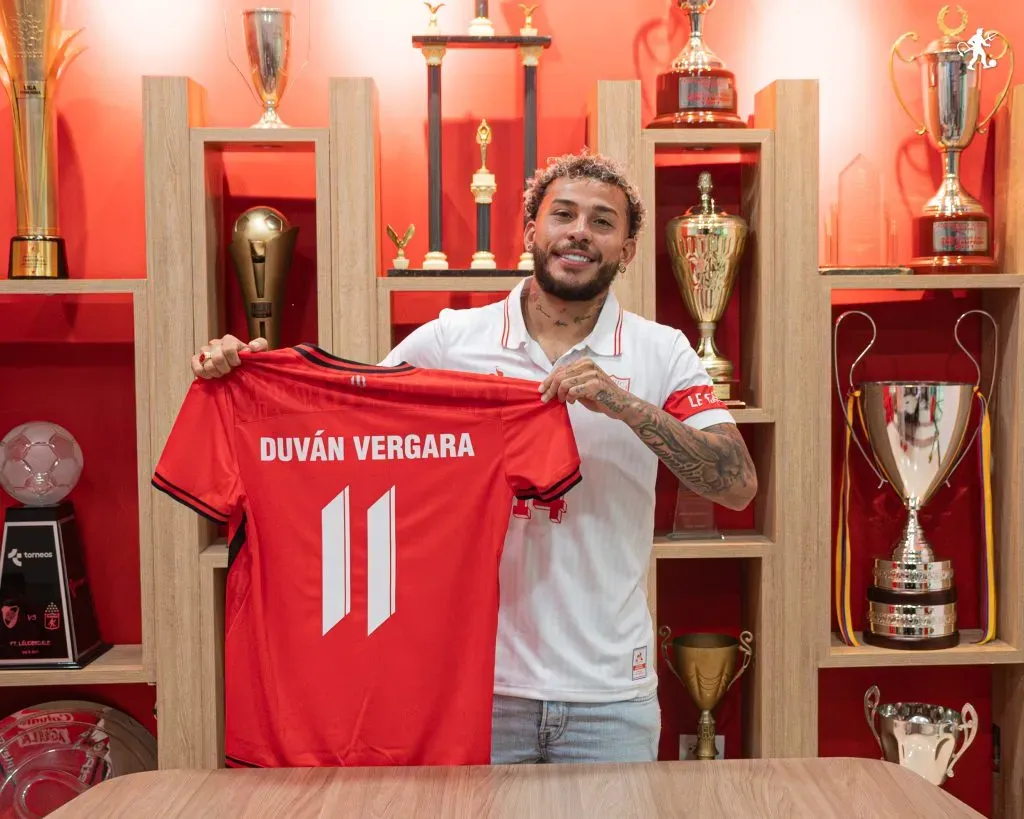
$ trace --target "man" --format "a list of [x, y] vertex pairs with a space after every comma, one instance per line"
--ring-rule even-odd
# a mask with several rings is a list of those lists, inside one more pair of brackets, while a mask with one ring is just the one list
[[[688, 488], [730, 509], [745, 509], [757, 491], [755, 468], [732, 417], [713, 393], [710, 379], [683, 333], [621, 310], [610, 287], [633, 258], [646, 213], [637, 192], [612, 162], [597, 155], [562, 156], [533, 178], [526, 194], [525, 245], [534, 255], [534, 275], [518, 285], [506, 300], [480, 308], [442, 311], [439, 317], [414, 331], [381, 362], [494, 374], [539, 381], [540, 400], [567, 400], [581, 458], [583, 481], [555, 504], [518, 502], [512, 509], [500, 570], [501, 600], [496, 654], [492, 763], [656, 760], [661, 726], [656, 669], [657, 648], [645, 592], [652, 545], [656, 474], [659, 458]], [[246, 344], [229, 335], [203, 347], [191, 362], [197, 377], [218, 377], [243, 364], [245, 355], [267, 349], [263, 338]]]

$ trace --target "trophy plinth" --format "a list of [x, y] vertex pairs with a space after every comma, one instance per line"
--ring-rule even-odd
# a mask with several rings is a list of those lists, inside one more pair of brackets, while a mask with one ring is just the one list
[[[669, 626], [662, 626], [659, 631], [663, 659], [671, 671], [682, 684], [699, 710], [696, 756], [697, 760], [714, 760], [716, 756], [715, 739], [716, 723], [712, 713], [731, 686], [743, 675], [752, 658], [752, 633], [743, 631], [738, 639], [728, 634], [704, 633], [685, 634], [673, 639]], [[741, 668], [736, 672], [735, 667], [738, 653], [744, 654]], [[670, 642], [675, 656], [674, 663], [668, 652]]]
[[[882, 760], [908, 768], [940, 788], [948, 777], [954, 776], [954, 766], [974, 740], [979, 725], [976, 710], [968, 703], [959, 711], [939, 705], [916, 702], [880, 703], [880, 689], [873, 685], [865, 694], [864, 701], [865, 717], [883, 754]], [[955, 747], [962, 736], [960, 747]]]
[[710, 174], [705, 171], [700, 174], [701, 205], [690, 209], [683, 215], [669, 220], [667, 227], [667, 244], [675, 277], [686, 306], [700, 333], [696, 354], [711, 377], [715, 394], [731, 409], [746, 406], [737, 396], [738, 382], [733, 376], [733, 364], [719, 352], [714, 339], [715, 329], [728, 305], [748, 234], [748, 225], [742, 217], [715, 211], [715, 203], [710, 194], [712, 183]]
[[[952, 562], [937, 557], [920, 523], [918, 514], [954, 472], [979, 432], [985, 428], [984, 419], [969, 441], [967, 435], [974, 397], [979, 396], [979, 384], [937, 381], [882, 381], [853, 383], [853, 369], [875, 343], [873, 339], [855, 360], [850, 372], [850, 387], [844, 418], [848, 428], [847, 439], [855, 442], [881, 483], [889, 483], [908, 512], [902, 534], [888, 558], [875, 558], [872, 583], [867, 590], [867, 623], [862, 635], [866, 644], [892, 649], [925, 650], [950, 648], [959, 644], [957, 593]], [[843, 535], [838, 539], [836, 596], [840, 629], [846, 641], [853, 642], [849, 610], [849, 538], [845, 520], [849, 479], [846, 467], [840, 513]], [[988, 317], [999, 334], [995, 320], [986, 312], [972, 309], [960, 317], [953, 332], [957, 342], [970, 358], [980, 378], [980, 366], [959, 342], [958, 325], [968, 313], [977, 312]], [[982, 609], [988, 632], [994, 635], [994, 597], [989, 614], [990, 593], [986, 593]], [[859, 413], [871, 456], [865, 451], [853, 429], [853, 418]], [[874, 322], [865, 312], [849, 311], [838, 318], [835, 331], [848, 315], [859, 314]], [[985, 550], [986, 563], [992, 565], [992, 546], [988, 543]], [[986, 521], [990, 520], [991, 510], [986, 500]], [[991, 390], [983, 405], [984, 413], [991, 398]], [[989, 588], [989, 579], [982, 578], [983, 587]], [[982, 441], [983, 456], [989, 446]], [[839, 391], [837, 363], [836, 386]]]
[[[938, 190], [914, 220], [913, 239], [914, 258], [907, 265], [916, 273], [983, 273], [995, 271], [992, 237], [992, 220], [978, 200], [965, 189], [960, 178], [960, 157], [976, 135], [985, 133], [989, 121], [1004, 102], [1013, 75], [1013, 54], [1009, 42], [997, 31], [984, 32], [980, 27], [968, 40], [959, 39], [967, 24], [967, 14], [960, 8], [961, 20], [957, 27], [951, 27], [944, 21], [948, 8], [944, 6], [938, 17], [938, 26], [944, 35], [932, 41], [925, 50], [908, 59], [899, 50], [905, 38], [917, 39], [917, 33], [907, 32], [894, 42], [890, 56], [890, 71], [893, 89], [900, 105], [915, 125], [918, 135], [927, 134], [932, 147], [942, 153], [943, 178]], [[895, 78], [894, 61], [896, 57], [907, 63], [916, 62], [920, 68], [925, 119], [919, 123], [903, 99]], [[1008, 53], [1009, 69], [1006, 85], [998, 95], [992, 111], [982, 118], [979, 111], [984, 69], [993, 67]], [[997, 36], [1005, 46], [1000, 54], [990, 57], [985, 50]]]
[[673, 62], [670, 70], [658, 75], [656, 87], [656, 117], [646, 126], [652, 128], [701, 127], [747, 127], [738, 115], [735, 75], [707, 45], [703, 38], [704, 15], [714, 4], [716, 0], [677, 0], [679, 6], [689, 17], [691, 34], [687, 44]]
[[238, 280], [246, 306], [247, 325], [250, 338], [261, 337], [267, 339], [269, 350], [280, 347], [284, 294], [299, 228], [290, 226], [285, 216], [274, 208], [259, 206], [245, 211], [236, 221], [230, 248]]

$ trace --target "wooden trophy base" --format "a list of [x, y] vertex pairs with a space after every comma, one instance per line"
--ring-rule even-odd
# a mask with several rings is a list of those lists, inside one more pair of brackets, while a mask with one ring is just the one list
[[702, 69], [698, 71], [670, 71], [657, 76], [656, 117], [648, 124], [647, 128], [678, 128], [695, 127], [718, 128], [746, 128], [746, 123], [738, 116], [734, 74], [726, 69]]
[[914, 219], [915, 255], [908, 265], [915, 274], [982, 274], [998, 272], [996, 262], [992, 255], [991, 242], [991, 218], [983, 213], [952, 215], [926, 215]]

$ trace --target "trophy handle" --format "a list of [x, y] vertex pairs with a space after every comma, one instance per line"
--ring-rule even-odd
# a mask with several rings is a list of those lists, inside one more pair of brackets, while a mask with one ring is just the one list
[[263, 109], [263, 102], [259, 97], [251, 82], [234, 60], [231, 52], [227, 10], [223, 8], [223, 16], [225, 43], [226, 51], [229, 61], [236, 70], [242, 79], [244, 84], [249, 91], [260, 108]]
[[[997, 341], [999, 329], [996, 321], [992, 315], [986, 311], [979, 309], [974, 309], [964, 312], [958, 319], [954, 328], [954, 335], [956, 343], [964, 353], [970, 359], [976, 370], [976, 391], [980, 388], [981, 378], [981, 371], [979, 363], [961, 343], [958, 332], [961, 321], [967, 316], [973, 313], [984, 315], [992, 323]], [[986, 412], [990, 406], [996, 378], [997, 352], [998, 344], [993, 344], [992, 374], [989, 392], [983, 396], [984, 407]], [[969, 441], [951, 467], [948, 476], [952, 475], [962, 460], [970, 450], [981, 428], [980, 423], [975, 429]], [[946, 485], [949, 482], [947, 477]]]
[[968, 748], [972, 743], [977, 733], [978, 723], [978, 718], [975, 709], [968, 703], [962, 708], [963, 720], [960, 730], [963, 732], [964, 740], [960, 748], [954, 752], [950, 760], [946, 773], [948, 777], [954, 777], [954, 766]]
[[667, 626], [663, 626], [659, 628], [659, 634], [662, 638], [660, 645], [663, 658], [666, 664], [679, 681], [685, 685], [685, 682], [670, 659], [668, 651], [668, 646], [671, 639], [671, 629]]
[[311, 60], [312, 42], [312, 5], [311, 0], [306, 0], [305, 7], [307, 26], [306, 57], [302, 64], [296, 72], [292, 82], [297, 81], [306, 67], [308, 66]]
[[865, 356], [874, 345], [877, 335], [877, 328], [871, 316], [861, 310], [850, 310], [840, 315], [836, 321], [833, 338], [833, 357], [835, 382], [840, 405], [843, 409], [844, 420], [851, 434], [853, 440], [880, 482], [879, 487], [888, 482], [876, 467], [874, 462], [862, 445], [843, 404], [843, 395], [839, 380], [838, 359], [838, 333], [840, 325], [844, 319], [851, 315], [856, 314], [863, 316], [870, 322], [872, 329], [872, 336], [871, 340], [861, 353], [856, 358], [850, 368], [849, 375], [849, 390], [853, 389], [853, 374], [857, 365]]
[[81, 54], [86, 50], [84, 46], [72, 48], [68, 48], [85, 29], [84, 28], [69, 32], [64, 32], [63, 39], [53, 61], [59, 65], [55, 78], [60, 79], [69, 65]]
[[998, 37], [1003, 41], [1004, 50], [990, 59], [997, 60], [1008, 54], [1010, 62], [1006, 83], [999, 94], [991, 111], [976, 127], [976, 132], [980, 134], [986, 133], [989, 120], [994, 116], [1004, 102], [1012, 81], [1014, 66], [1014, 56], [1012, 48], [1008, 40], [1001, 32], [994, 30], [986, 33], [986, 39]]
[[743, 674], [749, 665], [752, 658], [752, 650], [751, 645], [753, 637], [751, 631], [743, 631], [739, 638], [739, 644], [738, 648], [744, 655], [740, 670], [735, 674], [727, 686], [726, 691], [728, 691], [732, 686]]
[[880, 701], [880, 690], [876, 684], [869, 688], [865, 694], [864, 701], [865, 716], [871, 730], [875, 737], [880, 749], [884, 752], [879, 732], [876, 726], [876, 718], [877, 707]]
[[890, 76], [891, 82], [896, 98], [906, 114], [916, 126], [915, 131], [918, 135], [923, 135], [927, 132], [927, 128], [913, 115], [902, 97], [896, 78], [894, 66], [894, 57], [899, 56], [902, 61], [908, 63], [912, 63], [915, 58], [908, 59], [899, 52], [899, 47], [903, 40], [909, 37], [917, 42], [918, 36], [915, 32], [907, 32], [896, 40], [892, 47], [890, 55]]

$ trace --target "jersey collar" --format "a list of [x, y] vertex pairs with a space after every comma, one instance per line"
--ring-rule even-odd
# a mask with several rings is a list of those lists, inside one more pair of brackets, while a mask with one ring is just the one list
[[[596, 355], [618, 357], [621, 353], [621, 342], [623, 318], [623, 312], [614, 292], [610, 292], [596, 324], [590, 335], [578, 344], [575, 349], [589, 348]], [[522, 313], [521, 298], [523, 289], [527, 284], [530, 278], [523, 278], [513, 289], [503, 304], [503, 324], [501, 340], [502, 346], [507, 349], [518, 349], [527, 344], [531, 339], [527, 331]]]

